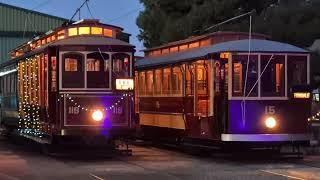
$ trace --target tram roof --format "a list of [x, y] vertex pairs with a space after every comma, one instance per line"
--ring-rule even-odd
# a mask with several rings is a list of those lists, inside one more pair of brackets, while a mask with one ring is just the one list
[[129, 46], [134, 47], [134, 46], [124, 41], [118, 39], [106, 37], [96, 36], [74, 36], [76, 37], [71, 37], [64, 39], [59, 40], [45, 45], [26, 53], [23, 55], [8, 61], [6, 61], [0, 64], [0, 68], [13, 64], [21, 60], [30, 56], [32, 56], [41, 52], [45, 49], [49, 47], [56, 46], [66, 46], [64, 45], [70, 46], [74, 45], [99, 46]]
[[[191, 61], [200, 58], [202, 58], [214, 53], [229, 52], [249, 52], [249, 42], [248, 38], [243, 40], [230, 41], [199, 48], [196, 48], [180, 52], [164, 55], [158, 56], [154, 56], [146, 57], [142, 59], [136, 61], [135, 66], [139, 68], [149, 67], [177, 63], [187, 61]], [[258, 39], [251, 39], [251, 52], [270, 53], [310, 53], [307, 50], [288, 44], [274, 41]]]
[[94, 36], [75, 36], [77, 37], [68, 38], [57, 41], [52, 43], [53, 44], [48, 44], [49, 46], [66, 45], [111, 45], [128, 46], [134, 46], [124, 41], [117, 39], [108, 37]]

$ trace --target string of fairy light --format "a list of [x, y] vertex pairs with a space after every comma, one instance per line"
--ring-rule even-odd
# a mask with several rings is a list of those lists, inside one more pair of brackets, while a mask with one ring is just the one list
[[308, 118], [308, 121], [312, 121], [311, 120], [313, 121], [316, 120], [320, 120], [320, 111], [318, 112], [314, 115], [312, 117]]
[[[73, 103], [74, 106], [79, 108], [80, 110], [87, 111], [92, 111], [99, 110], [96, 108], [92, 108], [83, 104], [80, 103], [75, 100], [70, 94], [67, 94], [63, 95], [63, 94], [59, 97], [63, 98], [66, 97], [66, 99]], [[131, 97], [132, 95], [128, 93], [123, 93], [121, 97], [112, 104], [99, 109], [100, 110], [105, 111], [109, 111], [115, 108], [121, 104], [121, 102], [125, 100], [127, 96], [128, 97]], [[60, 101], [59, 98], [58, 101]]]
[[41, 128], [40, 123], [40, 90], [39, 92], [40, 86], [39, 79], [38, 75], [39, 69], [40, 56], [35, 56], [31, 58], [26, 58], [26, 61], [20, 62], [18, 65], [18, 73], [19, 95], [19, 128], [24, 129], [32, 129], [38, 131], [33, 131], [34, 134], [38, 134]]

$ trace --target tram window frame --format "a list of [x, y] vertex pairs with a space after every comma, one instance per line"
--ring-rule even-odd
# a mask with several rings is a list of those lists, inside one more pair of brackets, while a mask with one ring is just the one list
[[[85, 88], [85, 79], [84, 81], [85, 75], [85, 58], [84, 54], [77, 52], [67, 52], [69, 53], [64, 53], [62, 56], [62, 88], [65, 89], [75, 89], [79, 88], [81, 89]], [[73, 58], [77, 60], [77, 67], [76, 71], [66, 71], [66, 61], [64, 61], [68, 58]], [[70, 79], [65, 79], [67, 77]]]
[[[233, 97], [242, 97], [244, 92], [244, 89], [246, 89], [245, 95], [247, 96], [249, 93], [249, 97], [258, 97], [259, 92], [258, 83], [256, 83], [259, 77], [258, 70], [259, 72], [259, 59], [258, 55], [250, 55], [249, 64], [249, 71], [247, 72], [251, 71], [253, 73], [248, 73], [247, 80], [246, 84], [246, 88], [244, 88], [246, 75], [246, 70], [248, 58], [248, 54], [241, 54], [237, 55], [233, 55], [232, 58], [232, 64], [231, 68], [232, 74], [232, 80], [231, 78], [232, 84], [232, 88], [231, 92]], [[237, 84], [235, 81], [235, 65], [241, 65], [241, 66], [239, 74], [239, 79]], [[240, 87], [236, 89], [235, 87]]]
[[[285, 75], [287, 67], [286, 68], [285, 59], [285, 55], [261, 55], [260, 60], [261, 60], [260, 64], [261, 72], [266, 69], [261, 76], [260, 81], [260, 91], [261, 97], [285, 97], [286, 95], [286, 89], [285, 91], [286, 84]], [[272, 71], [275, 71], [275, 74], [268, 74], [272, 76], [267, 76], [269, 71], [270, 72], [272, 73]], [[275, 87], [274, 91], [270, 91], [272, 87]], [[279, 68], [283, 68], [281, 69], [280, 70], [279, 78], [278, 76]], [[278, 86], [278, 80], [280, 80], [280, 86]], [[268, 65], [268, 67], [265, 69], [266, 65]], [[271, 60], [269, 59], [272, 58]]]
[[[86, 54], [85, 62], [86, 82], [86, 88], [91, 89], [99, 88], [100, 89], [109, 89], [110, 87], [111, 80], [110, 55], [106, 53], [98, 52], [91, 52]], [[90, 61], [94, 61], [93, 68], [88, 66], [90, 62]]]

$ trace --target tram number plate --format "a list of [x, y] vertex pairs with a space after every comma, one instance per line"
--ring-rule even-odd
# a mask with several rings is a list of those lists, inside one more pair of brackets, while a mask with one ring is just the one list
[[123, 112], [123, 108], [121, 107], [115, 107], [112, 109], [112, 113], [115, 115], [121, 115]]
[[68, 107], [68, 114], [78, 115], [80, 112], [80, 108], [78, 107]]
[[265, 114], [268, 115], [274, 115], [276, 113], [275, 106], [265, 106]]

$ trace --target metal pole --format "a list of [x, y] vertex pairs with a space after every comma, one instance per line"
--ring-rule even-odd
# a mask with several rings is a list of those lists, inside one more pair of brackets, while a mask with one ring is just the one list
[[254, 10], [253, 9], [252, 11], [245, 13], [229, 19], [222, 22], [209, 27], [204, 30], [204, 32], [208, 31], [209, 30], [224, 24], [237, 19], [253, 13], [254, 13]]

